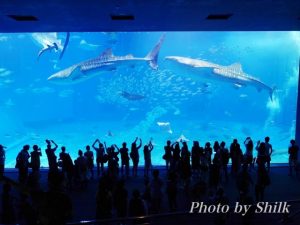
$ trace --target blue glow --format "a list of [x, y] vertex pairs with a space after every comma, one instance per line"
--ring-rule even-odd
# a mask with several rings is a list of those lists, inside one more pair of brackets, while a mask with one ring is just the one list
[[[62, 84], [46, 80], [49, 76], [83, 61], [98, 57], [101, 53], [110, 48], [114, 56], [145, 57], [153, 48], [163, 33], [159, 32], [145, 32], [111, 33], [70, 33], [70, 40], [62, 58], [59, 60], [66, 38], [67, 33], [17, 34], [0, 34], [0, 116], [1, 120], [0, 131], [0, 143], [8, 147], [6, 161], [7, 166], [14, 167], [16, 154], [24, 144], [38, 144], [45, 150], [45, 139], [54, 139], [60, 148], [63, 144], [75, 159], [79, 148], [83, 150], [97, 138], [109, 145], [115, 143], [120, 147], [123, 140], [130, 144], [138, 135], [146, 144], [152, 137], [155, 146], [151, 156], [153, 164], [165, 164], [162, 158], [164, 145], [167, 139], [174, 141], [182, 135], [191, 141], [199, 140], [202, 147], [206, 141], [224, 140], [228, 148], [233, 138], [238, 138], [244, 151], [243, 141], [250, 135], [254, 141], [263, 140], [265, 136], [270, 136], [274, 151], [272, 162], [288, 162], [287, 149], [290, 140], [295, 134], [296, 101], [298, 84], [298, 63], [300, 51], [300, 32], [167, 32], [159, 53], [157, 70], [148, 65], [147, 60], [114, 62], [106, 64], [104, 69], [96, 69], [97, 74], [90, 78]], [[221, 78], [218, 74], [227, 75], [233, 73], [246, 74], [264, 83], [267, 88], [251, 83], [235, 82]], [[215, 68], [187, 65], [165, 58], [173, 56], [199, 60], [219, 66]], [[46, 154], [43, 149], [42, 165], [47, 166]], [[271, 100], [268, 88], [275, 89]], [[188, 142], [190, 149], [192, 143]], [[143, 159], [141, 151], [141, 164]]]

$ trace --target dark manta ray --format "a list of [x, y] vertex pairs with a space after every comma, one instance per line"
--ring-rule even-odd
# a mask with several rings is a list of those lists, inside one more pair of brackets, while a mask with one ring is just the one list
[[141, 100], [145, 98], [146, 97], [142, 95], [129, 93], [125, 91], [122, 91], [120, 95], [128, 100], [135, 101]]

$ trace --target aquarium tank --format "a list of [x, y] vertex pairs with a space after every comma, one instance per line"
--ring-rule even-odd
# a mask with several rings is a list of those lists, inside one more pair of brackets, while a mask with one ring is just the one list
[[[294, 32], [116, 32], [62, 33], [4, 33], [0, 35], [0, 119], [0, 144], [6, 146], [6, 167], [14, 167], [16, 155], [25, 144], [41, 146], [42, 152], [42, 166], [48, 167], [45, 151], [47, 139], [54, 140], [58, 145], [57, 156], [61, 146], [66, 146], [66, 150], [75, 158], [79, 149], [85, 150], [86, 145], [91, 145], [97, 137], [108, 145], [115, 144], [119, 146], [126, 141], [129, 147], [136, 137], [140, 137], [145, 145], [152, 139], [154, 146], [152, 153], [152, 164], [157, 165], [165, 165], [162, 157], [166, 140], [177, 141], [186, 140], [190, 149], [194, 140], [198, 140], [203, 147], [206, 142], [225, 141], [228, 149], [234, 137], [238, 139], [243, 151], [245, 151], [244, 140], [250, 136], [255, 143], [269, 135], [274, 152], [271, 162], [284, 163], [288, 162], [287, 150], [290, 139], [295, 137], [300, 45], [300, 32]], [[143, 164], [143, 153], [140, 149], [140, 163]]]

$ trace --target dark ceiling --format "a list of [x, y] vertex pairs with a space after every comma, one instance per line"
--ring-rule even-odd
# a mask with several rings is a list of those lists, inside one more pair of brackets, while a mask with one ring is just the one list
[[0, 7], [0, 32], [21, 32], [84, 31], [214, 31], [232, 31], [281, 30], [300, 30], [300, 0], [80, 0], [1, 0]]

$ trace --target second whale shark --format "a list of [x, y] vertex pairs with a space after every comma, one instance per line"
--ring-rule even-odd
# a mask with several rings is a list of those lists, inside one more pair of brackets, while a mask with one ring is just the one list
[[158, 68], [157, 62], [160, 49], [165, 37], [164, 33], [160, 38], [158, 42], [152, 50], [144, 57], [135, 57], [131, 54], [123, 56], [117, 56], [113, 55], [112, 50], [108, 49], [106, 50], [97, 57], [71, 66], [48, 77], [48, 80], [57, 83], [68, 83], [66, 84], [76, 83], [90, 78], [100, 74], [104, 72], [104, 73], [116, 71], [118, 67], [123, 65], [127, 66], [131, 66], [139, 63], [143, 63], [147, 62], [153, 70]]
[[[208, 61], [178, 56], [167, 56], [166, 59], [177, 63], [177, 65], [182, 66], [191, 77], [197, 80], [205, 80], [207, 81], [212, 80], [232, 83], [236, 88], [240, 88], [246, 86], [251, 86], [255, 87], [259, 91], [264, 90], [268, 91], [271, 101], [273, 101], [273, 96], [275, 87], [271, 87], [264, 83], [258, 79], [250, 75], [245, 73], [242, 68], [241, 64], [237, 63], [227, 66], [216, 64]], [[192, 71], [188, 70], [191, 69]]]

